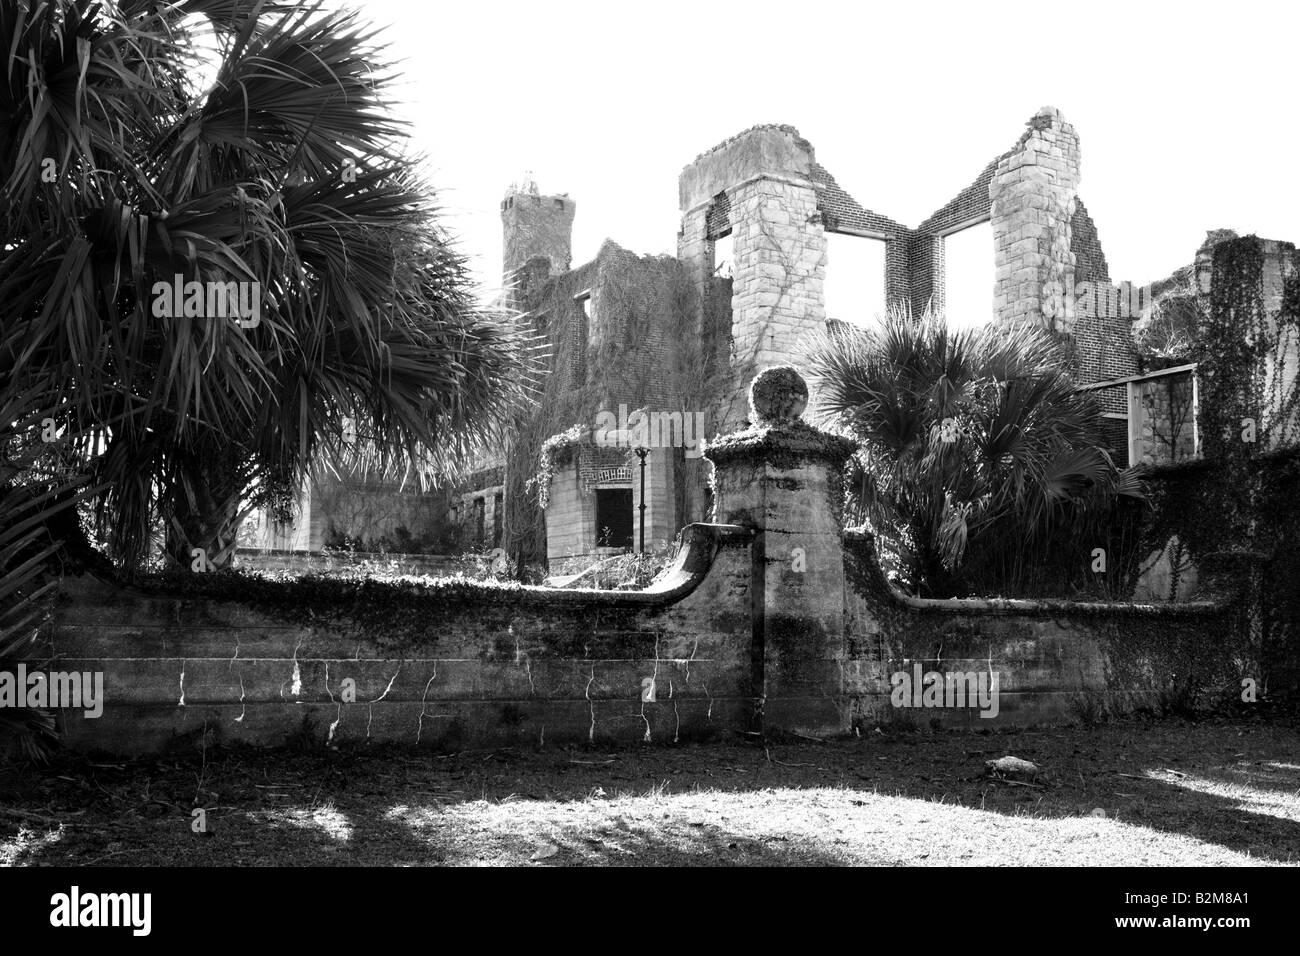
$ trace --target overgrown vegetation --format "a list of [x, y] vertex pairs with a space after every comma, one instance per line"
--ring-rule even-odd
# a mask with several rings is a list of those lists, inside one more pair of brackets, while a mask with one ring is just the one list
[[644, 552], [635, 552], [598, 559], [587, 557], [574, 558], [563, 561], [553, 568], [549, 577], [552, 584], [564, 579], [566, 587], [614, 590], [644, 589], [669, 568], [678, 553], [676, 547]]
[[[257, 504], [285, 510], [312, 462], [321, 458], [391, 474], [430, 470], [497, 437], [500, 423], [527, 392], [520, 344], [509, 327], [473, 307], [466, 265], [440, 228], [431, 187], [421, 179], [389, 91], [395, 74], [382, 45], [354, 12], [271, 3], [60, 0], [0, 7], [0, 31], [11, 54], [0, 80], [0, 235], [0, 313], [23, 343], [8, 359], [14, 376], [58, 383], [65, 405], [58, 422], [95, 432], [86, 468], [103, 487], [98, 514], [115, 556], [128, 572], [143, 563], [155, 521], [162, 520], [176, 565], [189, 569], [194, 547], [218, 568], [229, 560], [240, 517]], [[159, 318], [155, 283], [250, 283], [261, 315], [255, 325], [191, 313]], [[200, 54], [203, 37], [211, 39], [212, 58]], [[195, 81], [212, 67], [210, 87]]]
[[1276, 698], [1295, 693], [1300, 684], [1300, 559], [1294, 543], [1300, 535], [1300, 453], [1296, 410], [1300, 405], [1300, 381], [1269, 373], [1286, 366], [1281, 357], [1300, 348], [1300, 257], [1292, 247], [1282, 249], [1283, 292], [1280, 310], [1269, 310], [1264, 297], [1265, 250], [1258, 237], [1246, 236], [1221, 243], [1214, 251], [1212, 291], [1195, 306], [1200, 317], [1192, 356], [1198, 363], [1203, 461], [1169, 466], [1152, 474], [1153, 521], [1146, 531], [1146, 547], [1157, 548], [1176, 534], [1198, 566], [1214, 566], [1231, 556], [1229, 567], [1244, 590], [1239, 630], [1243, 633], [1241, 671]]
[[[537, 406], [517, 420], [506, 463], [503, 545], [519, 565], [537, 564], [545, 558], [545, 511], [555, 464], [593, 454], [596, 448], [582, 439], [601, 410], [616, 412], [621, 402], [631, 409], [647, 406], [664, 411], [705, 412], [712, 366], [698, 330], [698, 292], [678, 260], [665, 256], [638, 257], [608, 242], [593, 261], [560, 277], [521, 275], [515, 295], [529, 307], [522, 321], [528, 333], [547, 342], [549, 367]], [[595, 315], [590, 331], [574, 295], [591, 288]], [[692, 464], [675, 457], [676, 483], [681, 504]]]
[[[124, 575], [142, 568], [161, 525], [173, 566], [188, 571], [196, 548], [210, 567], [228, 563], [246, 510], [263, 503], [282, 517], [313, 460], [393, 474], [432, 469], [497, 439], [502, 421], [527, 397], [526, 349], [510, 327], [473, 307], [466, 267], [440, 226], [432, 189], [420, 177], [388, 91], [394, 72], [381, 45], [355, 12], [248, 0], [50, 1], [0, 4], [0, 32], [8, 54], [0, 78], [0, 667], [27, 651], [63, 554], [88, 550], [76, 509], [93, 499], [98, 529]], [[206, 304], [168, 316], [159, 311], [156, 284], [182, 282], [245, 284], [257, 318], [204, 315]], [[49, 721], [40, 714], [17, 713], [27, 743], [39, 742]]]
[[1179, 270], [1155, 291], [1151, 314], [1133, 326], [1134, 344], [1144, 367], [1153, 369], [1189, 361], [1196, 351], [1199, 331], [1205, 324], [1205, 298], [1196, 287], [1195, 268], [1190, 266]]
[[861, 443], [848, 474], [847, 520], [868, 525], [880, 542], [883, 562], [897, 584], [921, 596], [1025, 596], [1088, 593], [1122, 597], [1131, 587], [1143, 490], [1136, 470], [1117, 470], [1101, 440], [1101, 410], [1092, 397], [1076, 390], [1058, 345], [1043, 329], [1026, 325], [954, 332], [936, 315], [893, 310], [877, 331], [840, 326], [813, 344], [810, 365], [820, 387], [822, 421]]
[[[55, 410], [48, 395], [16, 393], [9, 382], [0, 385], [0, 671], [12, 674], [21, 662], [33, 667], [41, 662], [34, 657], [37, 629], [48, 618], [50, 600], [58, 582], [59, 552], [63, 543], [58, 527], [75, 521], [75, 505], [86, 498], [89, 490], [86, 477], [64, 467], [67, 444], [42, 442], [34, 436]], [[45, 709], [21, 707], [0, 707], [0, 753], [13, 750], [29, 758], [44, 759], [56, 739], [54, 715]], [[69, 444], [75, 436], [65, 435], [61, 437]], [[0, 347], [0, 363], [5, 352]]]
[[492, 578], [409, 576], [380, 579], [362, 570], [302, 574], [295, 572], [246, 572], [228, 570], [202, 575], [191, 575], [173, 571], [141, 576], [135, 586], [148, 593], [237, 602], [285, 620], [301, 624], [330, 627], [359, 640], [374, 640], [387, 647], [402, 648], [426, 644], [430, 638], [430, 617], [445, 614], [448, 608], [478, 606], [498, 592], [517, 591], [522, 587], [517, 582]]

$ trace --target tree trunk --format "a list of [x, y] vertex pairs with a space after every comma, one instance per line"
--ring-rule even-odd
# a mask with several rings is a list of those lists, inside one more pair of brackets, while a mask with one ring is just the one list
[[164, 515], [167, 522], [165, 551], [177, 567], [197, 573], [228, 568], [232, 565], [240, 520], [241, 489], [230, 466], [211, 466], [192, 463], [183, 467]]

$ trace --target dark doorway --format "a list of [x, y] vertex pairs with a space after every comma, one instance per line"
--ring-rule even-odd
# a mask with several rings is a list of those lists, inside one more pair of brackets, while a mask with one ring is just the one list
[[631, 548], [633, 544], [633, 496], [631, 488], [596, 489], [596, 514], [597, 546]]
[[474, 500], [475, 541], [477, 546], [482, 547], [485, 542], [485, 499], [481, 497]]
[[503, 522], [503, 493], [496, 493], [494, 497], [493, 524], [493, 547], [499, 547], [501, 543]]

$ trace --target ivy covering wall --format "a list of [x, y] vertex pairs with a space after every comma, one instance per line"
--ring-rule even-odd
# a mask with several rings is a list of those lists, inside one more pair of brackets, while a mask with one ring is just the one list
[[1242, 588], [1242, 609], [1238, 622], [1243, 676], [1253, 677], [1271, 700], [1297, 699], [1300, 676], [1300, 443], [1295, 414], [1300, 402], [1300, 378], [1286, 371], [1300, 361], [1300, 257], [1292, 244], [1268, 243], [1249, 235], [1224, 241], [1214, 248], [1208, 299], [1193, 347], [1198, 368], [1203, 459], [1154, 470], [1151, 475], [1152, 515], [1145, 535], [1149, 547], [1157, 548], [1176, 535], [1198, 568], [1222, 571], [1235, 577]]
[[[557, 277], [534, 275], [517, 291], [527, 310], [523, 317], [549, 352], [537, 406], [519, 426], [507, 456], [503, 545], [522, 567], [545, 559], [544, 505], [553, 466], [583, 453], [573, 434], [592, 424], [600, 410], [617, 413], [620, 403], [632, 410], [645, 406], [661, 411], [708, 412], [709, 346], [699, 327], [699, 293], [679, 261], [670, 256], [638, 256], [607, 241], [594, 261]], [[702, 461], [683, 462], [678, 455], [678, 514], [684, 511], [685, 469], [702, 467]], [[591, 317], [585, 316], [579, 295], [590, 292]]]

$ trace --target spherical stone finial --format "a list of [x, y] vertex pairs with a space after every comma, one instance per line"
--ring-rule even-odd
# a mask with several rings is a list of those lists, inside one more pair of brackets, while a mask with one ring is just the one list
[[785, 365], [763, 368], [751, 383], [749, 400], [751, 411], [755, 424], [773, 424], [794, 422], [799, 419], [807, 405], [809, 392], [804, 379], [793, 366]]

